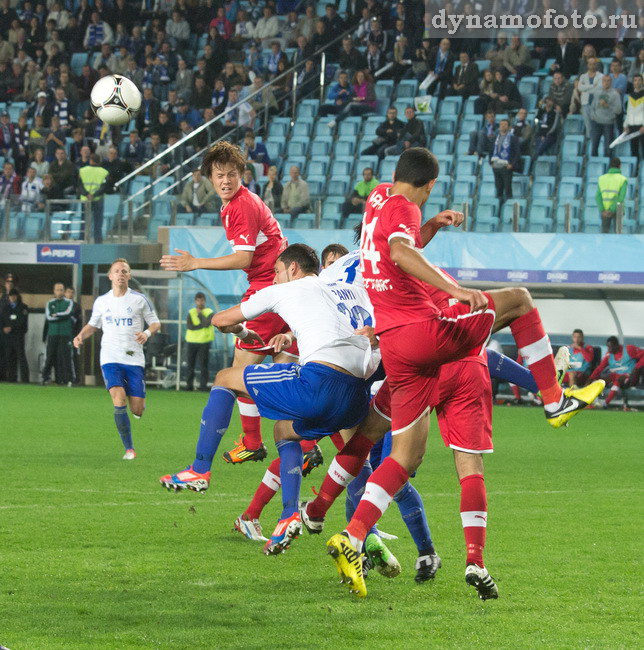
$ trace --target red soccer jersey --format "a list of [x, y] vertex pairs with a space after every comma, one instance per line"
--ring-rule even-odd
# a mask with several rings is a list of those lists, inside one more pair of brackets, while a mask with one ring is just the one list
[[423, 246], [420, 234], [421, 214], [419, 207], [401, 195], [389, 196], [390, 183], [384, 183], [377, 186], [368, 197], [363, 220], [361, 242], [361, 268], [364, 284], [375, 311], [377, 333], [408, 324], [435, 318], [439, 312], [430, 295], [430, 286], [400, 270], [390, 257], [389, 242], [393, 237], [404, 237], [420, 250]]
[[261, 198], [242, 186], [228, 204], [221, 211], [221, 218], [229, 242], [235, 251], [254, 251], [253, 258], [250, 266], [245, 271], [251, 288], [256, 290], [272, 283], [274, 278], [274, 265], [278, 256], [286, 247], [288, 243], [282, 232], [279, 224]]

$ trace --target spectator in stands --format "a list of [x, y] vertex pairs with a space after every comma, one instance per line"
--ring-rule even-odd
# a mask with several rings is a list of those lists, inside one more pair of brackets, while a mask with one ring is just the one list
[[[295, 65], [305, 60], [310, 57], [314, 54], [314, 50], [312, 45], [305, 36], [298, 36], [297, 41], [297, 46], [294, 53], [292, 57], [292, 64]], [[339, 67], [343, 67], [342, 65]]]
[[398, 155], [407, 149], [414, 147], [421, 147], [425, 146], [427, 139], [422, 121], [416, 117], [415, 110], [412, 106], [408, 106], [405, 110], [405, 116], [407, 121], [398, 137], [396, 144], [386, 147], [384, 151], [385, 156], [392, 155]]
[[[594, 58], [589, 58], [587, 62], [588, 68], [587, 72], [583, 73], [575, 83], [575, 87], [579, 97], [579, 103], [582, 115], [584, 119], [586, 135], [587, 139], [591, 137], [591, 112], [594, 93], [602, 89], [602, 80], [603, 76], [598, 70], [598, 59]], [[576, 102], [574, 96], [572, 102]]]
[[67, 193], [72, 190], [76, 182], [77, 169], [70, 160], [68, 160], [66, 152], [64, 148], [60, 147], [55, 151], [55, 160], [50, 162], [49, 172], [52, 176], [55, 184], [62, 189], [63, 193]]
[[55, 100], [53, 106], [53, 115], [59, 117], [60, 121], [60, 126], [68, 132], [72, 126], [76, 124], [76, 116], [75, 114], [76, 108], [66, 96], [63, 88], [57, 87], [55, 93]]
[[175, 49], [181, 50], [187, 46], [190, 38], [190, 25], [181, 12], [177, 10], [173, 10], [171, 19], [167, 20], [166, 23], [165, 31], [171, 46]]
[[619, 92], [622, 97], [626, 94], [627, 86], [627, 80], [626, 76], [622, 71], [622, 63], [617, 60], [613, 60], [610, 65], [610, 75], [612, 84], [612, 88]]
[[516, 110], [521, 107], [521, 96], [515, 83], [508, 79], [503, 70], [498, 70], [494, 73], [495, 77], [493, 85], [493, 94], [490, 104], [490, 108], [498, 113], [505, 113]]
[[644, 349], [633, 345], [621, 345], [616, 336], [612, 336], [607, 339], [607, 352], [590, 376], [589, 381], [594, 381], [607, 371], [607, 383], [611, 384], [608, 394], [605, 400], [605, 408], [609, 405], [617, 393], [621, 390], [624, 410], [630, 410], [626, 390], [638, 386], [640, 375], [644, 366]]
[[29, 166], [34, 168], [36, 171], [36, 175], [42, 178], [48, 173], [50, 163], [45, 160], [44, 155], [44, 151], [40, 146], [34, 149]]
[[174, 82], [174, 87], [180, 99], [187, 99], [190, 97], [194, 83], [194, 74], [193, 70], [189, 69], [185, 60], [183, 59], [179, 59], [178, 64], [178, 69], [175, 75]]
[[256, 181], [251, 169], [246, 168], [242, 176], [242, 185], [252, 192], [258, 195], [260, 194], [260, 189], [259, 185]]
[[557, 34], [557, 43], [555, 49], [555, 61], [550, 67], [550, 73], [561, 72], [566, 79], [579, 73], [579, 65], [580, 53], [577, 45], [572, 38], [568, 37], [565, 32], [561, 31]]
[[503, 66], [506, 75], [511, 74], [515, 75], [518, 82], [523, 76], [532, 74], [534, 70], [531, 64], [531, 59], [529, 50], [521, 41], [519, 36], [515, 35], [511, 37], [510, 46], [503, 49]]
[[286, 59], [288, 62], [288, 58], [282, 50], [279, 42], [275, 41], [271, 43], [271, 49], [266, 61], [266, 69], [269, 79], [273, 79], [278, 73], [278, 65], [281, 59]]
[[512, 178], [514, 170], [518, 168], [520, 160], [520, 150], [519, 139], [511, 133], [509, 126], [509, 120], [503, 118], [499, 123], [499, 129], [498, 134], [495, 140], [490, 160], [494, 175], [497, 197], [501, 202], [512, 198]]
[[[149, 161], [167, 148], [161, 142], [159, 134], [153, 131], [149, 136], [149, 140], [145, 144], [145, 160]], [[152, 176], [156, 176], [156, 163], [147, 170]]]
[[596, 194], [596, 202], [601, 216], [603, 233], [614, 232], [618, 204], [623, 203], [626, 195], [628, 180], [621, 172], [621, 163], [620, 159], [615, 157], [611, 159], [609, 168], [607, 172], [599, 177]]
[[212, 99], [212, 91], [206, 87], [205, 80], [201, 77], [197, 77], [194, 81], [194, 87], [190, 97], [190, 105], [196, 109], [201, 110], [211, 107]]
[[10, 117], [8, 111], [3, 111], [0, 115], [0, 152], [4, 158], [11, 158], [13, 150], [16, 144], [15, 137], [15, 127], [10, 121]]
[[43, 117], [43, 124], [46, 128], [49, 126], [52, 114], [51, 106], [49, 105], [47, 92], [40, 90], [36, 95], [36, 101], [28, 110], [27, 114], [28, 118], [32, 120], [39, 116]]
[[575, 329], [572, 333], [572, 343], [567, 346], [570, 352], [570, 368], [566, 375], [566, 383], [572, 387], [582, 387], [587, 384], [590, 376], [591, 369], [595, 354], [593, 346], [585, 344], [584, 335], [582, 329]]
[[[324, 21], [318, 20], [315, 25], [315, 30], [311, 38], [311, 44], [315, 52], [325, 47], [333, 40], [334, 36], [330, 34]], [[327, 57], [331, 60], [335, 60], [337, 57], [338, 48], [334, 46], [327, 49]]]
[[349, 82], [349, 77], [347, 71], [341, 71], [338, 76], [338, 81], [333, 84], [329, 90], [328, 95], [328, 100], [332, 102], [331, 104], [325, 104], [321, 106], [319, 112], [320, 116], [335, 115], [340, 113], [350, 102], [353, 96], [353, 89]]
[[75, 167], [80, 168], [89, 165], [90, 161], [90, 157], [92, 153], [91, 149], [88, 144], [84, 144], [80, 149], [80, 154], [78, 158], [74, 161]]
[[131, 170], [131, 165], [119, 157], [117, 146], [111, 146], [108, 148], [106, 161], [103, 163], [103, 167], [109, 172], [108, 182], [108, 186], [106, 190], [106, 194], [113, 194], [118, 192], [118, 189], [113, 185], [126, 176]]
[[365, 56], [354, 46], [353, 39], [348, 36], [342, 39], [342, 48], [339, 55], [339, 65], [342, 70], [346, 70], [349, 75], [360, 69], [364, 69], [368, 67], [367, 60]]
[[101, 162], [100, 157], [96, 154], [91, 154], [89, 158], [89, 164], [80, 168], [78, 175], [79, 181], [78, 190], [81, 201], [90, 203], [93, 231], [93, 243], [102, 243], [102, 231], [104, 211], [104, 201], [103, 197], [109, 187], [109, 172], [101, 166]]
[[195, 128], [203, 122], [200, 112], [194, 108], [190, 106], [189, 102], [185, 100], [180, 100], [178, 104], [178, 109], [176, 115], [176, 121], [179, 125], [182, 120], [186, 120], [192, 128]]
[[475, 114], [484, 114], [488, 109], [496, 94], [494, 91], [494, 72], [489, 68], [483, 71], [483, 76], [479, 85], [479, 97], [475, 100], [474, 109]]
[[257, 91], [261, 91], [248, 99], [251, 106], [258, 115], [268, 108], [269, 116], [278, 112], [278, 103], [272, 87], [266, 84], [266, 79], [261, 75], [257, 74], [254, 79], [252, 85], [248, 88], [249, 94]]
[[317, 19], [315, 13], [315, 7], [311, 4], [307, 4], [305, 11], [298, 19], [298, 25], [294, 35], [297, 40], [301, 36], [303, 36], [310, 42], [315, 31], [315, 26]]
[[403, 131], [405, 124], [397, 118], [397, 109], [392, 106], [387, 109], [386, 119], [376, 128], [376, 137], [373, 141], [371, 146], [361, 152], [361, 155], [376, 155], [381, 159], [385, 156], [385, 149], [396, 144]]
[[[224, 125], [228, 130], [232, 130], [238, 127], [245, 127], [252, 128], [255, 117], [255, 113], [251, 105], [247, 102], [243, 102], [239, 103], [239, 95], [237, 90], [231, 89], [228, 95], [228, 101], [226, 109], [232, 108], [229, 112], [224, 115]], [[232, 107], [238, 104], [240, 105], [233, 109]]]
[[205, 295], [201, 292], [196, 292], [194, 300], [196, 305], [189, 310], [187, 318], [187, 329], [185, 337], [187, 345], [186, 391], [193, 391], [195, 368], [198, 361], [200, 369], [200, 391], [207, 391], [210, 378], [208, 370], [210, 345], [215, 336], [215, 332], [211, 322], [213, 310], [207, 307]]
[[164, 110], [158, 112], [158, 123], [155, 127], [155, 132], [158, 133], [162, 144], [167, 144], [169, 135], [172, 131], [176, 131], [176, 124], [171, 119], [171, 114]]
[[263, 176], [267, 171], [269, 167], [273, 164], [270, 158], [266, 147], [264, 143], [256, 141], [255, 134], [250, 130], [246, 132], [244, 139], [244, 150], [248, 161], [256, 166], [258, 176]]
[[345, 220], [349, 214], [356, 213], [363, 213], [367, 198], [371, 192], [380, 182], [374, 177], [373, 168], [367, 167], [362, 171], [363, 179], [355, 185], [353, 191], [346, 201], [342, 204], [342, 219]]
[[395, 42], [393, 50], [393, 66], [391, 74], [396, 83], [403, 78], [406, 78], [408, 73], [412, 68], [411, 49], [406, 36], [400, 36]]
[[300, 214], [310, 210], [310, 197], [308, 185], [304, 180], [300, 178], [300, 172], [298, 166], [294, 165], [289, 169], [290, 179], [283, 188], [281, 203], [282, 212], [289, 213], [293, 220]]
[[[80, 157], [82, 147], [89, 144], [88, 139], [84, 137], [83, 129], [79, 127], [74, 129], [71, 134], [72, 140], [71, 144], [69, 146], [69, 156], [71, 161], [75, 164]], [[63, 137], [63, 141], [57, 144], [59, 146], [65, 146], [65, 137]]]
[[430, 77], [430, 81], [426, 90], [428, 94], [433, 94], [437, 89], [439, 97], [443, 97], [453, 78], [454, 55], [451, 51], [451, 44], [448, 38], [442, 38], [438, 47], [433, 48], [427, 63]]
[[[2, 341], [4, 349], [4, 365], [6, 365], [6, 381], [15, 382], [19, 380], [24, 383], [29, 383], [29, 369], [25, 351], [25, 339], [28, 329], [29, 308], [23, 303], [20, 292], [13, 286], [8, 292], [7, 299], [0, 302], [0, 328], [2, 332]], [[0, 379], [5, 379], [4, 372]]]
[[[311, 93], [315, 91], [319, 82], [319, 76], [317, 68], [313, 59], [308, 59], [298, 73], [298, 83], [297, 90], [298, 100], [305, 98]], [[279, 91], [286, 98], [288, 98], [291, 86], [290, 80], [286, 78], [279, 87]], [[283, 62], [280, 62], [280, 68], [284, 65]], [[278, 104], [280, 100], [277, 94]], [[280, 69], [280, 74], [283, 71]]]
[[626, 114], [623, 126], [623, 130], [624, 134], [631, 134], [639, 131], [639, 135], [630, 140], [631, 154], [639, 160], [644, 160], [644, 87], [642, 75], [636, 74], [633, 78], [633, 90], [627, 95]]
[[322, 19], [326, 26], [327, 32], [334, 35], [334, 37], [339, 35], [346, 30], [346, 25], [342, 18], [338, 15], [337, 10], [334, 4], [328, 3], [325, 8], [325, 15]]
[[504, 63], [505, 51], [508, 47], [508, 43], [507, 36], [502, 32], [497, 35], [495, 45], [485, 53], [485, 58], [490, 61], [490, 68], [493, 74], [496, 69], [500, 69], [504, 67]]
[[[253, 31], [253, 37], [259, 41], [267, 41], [270, 39], [274, 39], [279, 33], [280, 27], [278, 18], [273, 13], [273, 9], [269, 4], [263, 7], [263, 16], [257, 22]], [[262, 47], [264, 47], [266, 43], [262, 43]]]
[[555, 105], [552, 97], [549, 94], [541, 103], [535, 119], [536, 128], [535, 151], [534, 157], [537, 158], [547, 153], [557, 141], [562, 115], [561, 108]]
[[21, 192], [21, 180], [15, 171], [14, 166], [11, 162], [5, 161], [3, 168], [3, 173], [0, 177], [0, 206], [4, 207], [5, 203], [18, 198]]
[[512, 134], [519, 138], [521, 155], [530, 155], [531, 151], [531, 145], [533, 133], [533, 128], [527, 118], [527, 109], [521, 108], [517, 113], [512, 123]]
[[562, 119], [566, 118], [572, 99], [573, 87], [571, 83], [566, 79], [561, 71], [556, 71], [553, 75], [553, 81], [550, 87], [548, 95], [552, 99], [554, 104], [562, 114]]
[[371, 75], [375, 76], [378, 71], [386, 65], [386, 58], [384, 54], [380, 49], [376, 43], [370, 43], [367, 48], [367, 67]]
[[494, 111], [490, 110], [485, 112], [484, 121], [484, 125], [482, 129], [471, 132], [469, 142], [468, 155], [478, 155], [480, 159], [487, 156], [492, 153], [497, 134], [498, 127], [496, 123], [496, 115]]
[[44, 211], [46, 207], [46, 202], [50, 200], [59, 200], [64, 198], [63, 193], [61, 188], [55, 184], [51, 174], [47, 173], [42, 177], [43, 183], [43, 187], [41, 193], [42, 201], [38, 208], [40, 211]]
[[278, 178], [278, 171], [276, 165], [271, 165], [268, 169], [268, 181], [264, 188], [262, 196], [263, 200], [272, 212], [276, 212], [279, 211], [281, 204], [281, 199], [283, 191], [283, 187]]
[[123, 159], [135, 168], [139, 166], [143, 161], [145, 154], [145, 148], [137, 130], [132, 130], [129, 134], [129, 140], [124, 149]]
[[604, 156], [610, 157], [610, 150], [609, 146], [614, 138], [616, 117], [622, 112], [622, 100], [619, 92], [612, 88], [610, 75], [603, 75], [602, 80], [602, 86], [601, 90], [596, 90], [593, 94], [593, 101], [590, 114], [591, 126], [591, 140], [592, 144], [591, 153], [594, 157], [598, 155], [599, 143], [602, 138], [604, 139]]
[[108, 23], [101, 19], [101, 15], [98, 11], [94, 11], [91, 15], [90, 22], [87, 27], [83, 43], [84, 47], [89, 51], [99, 51], [102, 44], [107, 43], [111, 44], [113, 41], [113, 33], [112, 29]]
[[638, 52], [634, 62], [629, 66], [628, 79], [631, 88], [633, 87], [634, 77], [639, 74], [639, 75], [644, 77], [644, 48], [640, 48]]
[[196, 216], [200, 216], [204, 212], [214, 212], [215, 191], [209, 179], [203, 177], [200, 170], [197, 169], [192, 172], [192, 179], [185, 183], [178, 200], [181, 211], [192, 213]]
[[373, 17], [371, 20], [371, 27], [366, 40], [367, 44], [368, 45], [373, 43], [376, 44], [381, 52], [387, 55], [393, 50], [393, 44], [392, 40], [387, 32], [383, 30], [381, 20], [377, 17]]
[[36, 211], [38, 205], [42, 203], [42, 198], [41, 194], [43, 187], [43, 183], [42, 179], [36, 176], [36, 171], [33, 167], [29, 167], [25, 178], [22, 183], [20, 196], [21, 208], [22, 212], [29, 212]]
[[465, 99], [472, 95], [477, 94], [479, 87], [478, 77], [479, 73], [478, 66], [470, 60], [469, 54], [463, 51], [459, 55], [460, 65], [456, 68], [452, 84], [447, 94], [460, 96]]

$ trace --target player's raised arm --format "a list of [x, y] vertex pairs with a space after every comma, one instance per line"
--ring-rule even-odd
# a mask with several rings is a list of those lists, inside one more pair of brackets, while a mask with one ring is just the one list
[[212, 324], [216, 327], [223, 333], [231, 333], [246, 343], [263, 345], [264, 341], [256, 332], [247, 328], [242, 324], [247, 320], [241, 309], [241, 304], [223, 311], [219, 312], [212, 317]]
[[464, 222], [464, 213], [453, 210], [446, 210], [441, 212], [423, 224], [420, 229], [420, 233], [423, 247], [427, 246], [440, 229], [449, 226], [459, 227]]
[[246, 251], [238, 250], [231, 254], [215, 258], [197, 258], [187, 251], [175, 249], [176, 255], [167, 254], [162, 256], [160, 264], [163, 269], [173, 271], [186, 272], [199, 269], [210, 270], [239, 270], [248, 268], [251, 264], [253, 257], [253, 251]]

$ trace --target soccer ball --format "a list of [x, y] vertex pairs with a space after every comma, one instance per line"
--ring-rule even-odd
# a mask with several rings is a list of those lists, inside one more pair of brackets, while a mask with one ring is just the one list
[[116, 74], [103, 77], [93, 86], [90, 97], [92, 109], [101, 121], [110, 125], [116, 126], [125, 124], [135, 117], [139, 110], [142, 102], [142, 96], [135, 84], [128, 78]]

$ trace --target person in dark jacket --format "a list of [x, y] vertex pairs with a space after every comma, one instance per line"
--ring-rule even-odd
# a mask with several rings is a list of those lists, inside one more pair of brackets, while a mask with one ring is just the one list
[[492, 110], [497, 113], [505, 113], [510, 111], [514, 111], [521, 107], [521, 96], [516, 85], [506, 77], [504, 70], [497, 70], [495, 73], [495, 80], [493, 84], [493, 98], [489, 105]]
[[4, 302], [0, 315], [0, 327], [2, 331], [5, 345], [6, 365], [6, 380], [12, 382], [21, 381], [25, 383], [29, 383], [29, 369], [25, 351], [25, 337], [28, 330], [28, 321], [29, 309], [22, 301], [21, 295], [15, 287], [8, 292], [8, 300]]
[[459, 56], [460, 65], [456, 68], [452, 82], [447, 92], [448, 95], [456, 95], [465, 98], [478, 93], [479, 89], [479, 72], [477, 64], [470, 61], [469, 53], [462, 51]]
[[47, 343], [46, 358], [41, 382], [44, 385], [50, 382], [52, 367], [55, 371], [56, 381], [59, 385], [71, 385], [74, 380], [72, 358], [72, 328], [71, 313], [74, 305], [64, 297], [65, 286], [60, 282], [56, 282], [53, 287], [54, 297], [47, 304], [45, 308], [45, 327], [43, 333], [43, 338]]
[[398, 155], [407, 149], [413, 147], [423, 147], [426, 143], [426, 136], [423, 123], [415, 116], [415, 109], [409, 105], [405, 110], [405, 115], [407, 122], [402, 131], [396, 144], [385, 148], [384, 155]]
[[[65, 298], [72, 302], [73, 307], [70, 315], [72, 323], [72, 340], [79, 334], [83, 326], [82, 310], [80, 304], [75, 301], [75, 291], [73, 287], [67, 287], [64, 294]], [[74, 368], [75, 383], [79, 383], [80, 379], [80, 350], [73, 347], [72, 352], [73, 357], [72, 360]]]
[[578, 46], [572, 39], [567, 36], [565, 32], [559, 32], [557, 38], [557, 42], [554, 53], [555, 62], [550, 66], [550, 72], [554, 73], [558, 71], [562, 73], [566, 79], [572, 76], [577, 75], [579, 71], [580, 59], [581, 54]]
[[361, 155], [377, 155], [381, 159], [385, 156], [385, 149], [396, 144], [405, 126], [403, 122], [397, 118], [397, 109], [394, 107], [389, 107], [386, 116], [386, 120], [379, 125], [376, 130], [376, 136], [371, 146], [361, 152]]
[[490, 162], [494, 174], [497, 196], [500, 201], [512, 198], [512, 177], [514, 170], [518, 169], [520, 158], [520, 146], [519, 139], [510, 132], [509, 120], [503, 118], [499, 123], [499, 129], [490, 158]]
[[445, 38], [440, 41], [439, 46], [434, 48], [429, 56], [427, 64], [429, 73], [433, 73], [436, 76], [427, 89], [427, 94], [433, 94], [437, 88], [439, 92], [439, 97], [443, 97], [447, 90], [453, 79], [453, 68], [455, 60], [453, 53], [451, 51], [451, 44], [449, 39]]
[[538, 111], [535, 120], [536, 129], [535, 150], [535, 159], [547, 153], [550, 148], [556, 143], [560, 124], [562, 117], [562, 111], [560, 107], [555, 105], [552, 96], [547, 96]]

